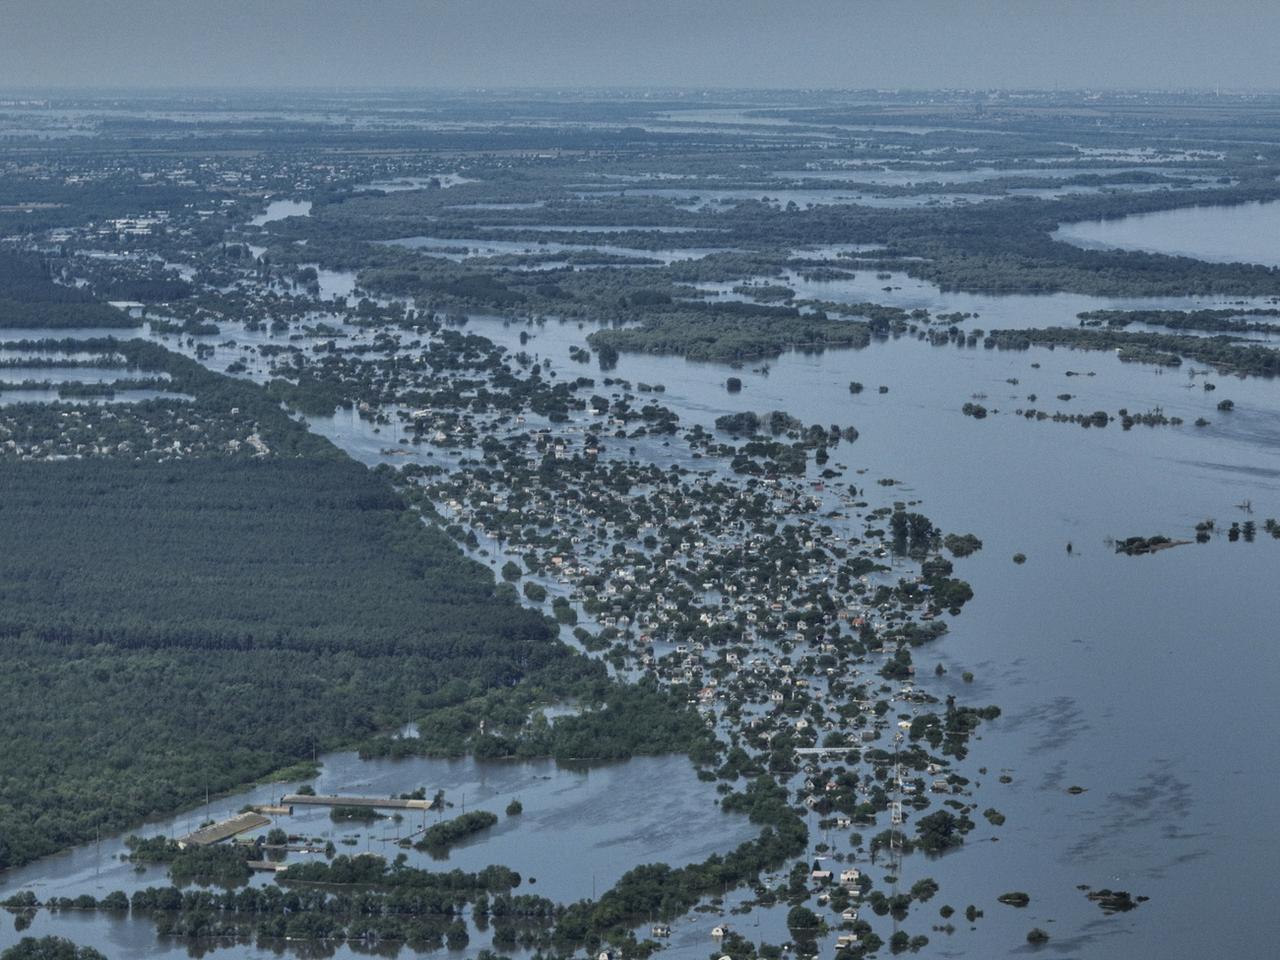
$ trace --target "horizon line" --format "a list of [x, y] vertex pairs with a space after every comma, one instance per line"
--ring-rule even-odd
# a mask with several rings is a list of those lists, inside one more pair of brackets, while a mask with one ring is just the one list
[[385, 84], [328, 86], [312, 84], [167, 84], [145, 85], [53, 85], [11, 86], [0, 83], [0, 97], [30, 96], [200, 94], [318, 94], [337, 96], [461, 94], [478, 95], [509, 93], [614, 93], [704, 95], [709, 93], [872, 94], [883, 96], [925, 94], [978, 95], [982, 94], [1101, 95], [1207, 95], [1229, 97], [1269, 95], [1280, 96], [1280, 86], [1233, 86], [1229, 88], [1201, 86], [1022, 86], [1009, 85], [955, 86], [910, 86], [770, 85], [766, 86], [626, 83], [581, 85], [569, 84], [433, 85]]

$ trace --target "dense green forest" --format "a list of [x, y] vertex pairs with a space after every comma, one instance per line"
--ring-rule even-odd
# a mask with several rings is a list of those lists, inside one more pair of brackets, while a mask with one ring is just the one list
[[[10, 668], [0, 677], [0, 701], [8, 704], [8, 745], [0, 759], [0, 869], [19, 863], [242, 783], [337, 744], [382, 743], [377, 734], [417, 716], [483, 716], [486, 690], [505, 698], [504, 735], [473, 742], [475, 728], [463, 723], [435, 748], [446, 753], [464, 743], [484, 753], [592, 757], [688, 748], [706, 735], [702, 723], [662, 697], [606, 683], [604, 668], [557, 641], [551, 622], [500, 594], [488, 569], [463, 559], [454, 544], [379, 473], [369, 471], [288, 417], [261, 386], [224, 377], [152, 343], [109, 340], [24, 342], [45, 352], [87, 350], [121, 358], [130, 368], [168, 375], [172, 388], [194, 399], [92, 407], [22, 404], [6, 407], [0, 432], [18, 445], [0, 456], [0, 647]], [[615, 708], [519, 731], [536, 698], [570, 693]], [[602, 737], [600, 727], [626, 715], [629, 729]], [[236, 438], [260, 438], [260, 451]]]
[[0, 867], [10, 866], [185, 803], [254, 778], [327, 746], [356, 741], [438, 704], [460, 701], [487, 688], [512, 684], [533, 672], [594, 673], [593, 666], [557, 642], [543, 618], [495, 598], [492, 578], [482, 567], [464, 562], [442, 533], [421, 524], [379, 477], [351, 462], [334, 458], [132, 464], [111, 461], [1, 464], [0, 480], [7, 494], [0, 508], [0, 645], [8, 667], [0, 677], [0, 701], [6, 704], [7, 744], [0, 758]]
[[42, 938], [25, 937], [17, 944], [0, 953], [0, 960], [106, 960], [105, 956], [94, 948], [78, 946], [71, 941], [60, 937], [47, 936]]
[[865, 347], [872, 339], [867, 323], [830, 319], [823, 315], [798, 316], [794, 310], [760, 310], [763, 316], [750, 313], [748, 304], [725, 304], [716, 306], [744, 308], [735, 310], [673, 312], [648, 316], [636, 327], [603, 330], [590, 334], [588, 341], [605, 361], [620, 352], [639, 352], [682, 355], [691, 360], [727, 362], [777, 356], [787, 349], [798, 347]]
[[440, 639], [492, 635], [496, 641], [542, 641], [549, 632], [541, 619], [510, 606], [511, 623], [489, 617], [494, 582], [482, 567], [457, 562], [455, 549], [442, 533], [423, 526], [389, 487], [353, 461], [268, 460], [141, 465], [108, 463], [0, 464], [6, 497], [0, 507], [0, 610], [0, 631], [11, 636], [29, 630], [48, 643], [107, 642], [126, 648], [336, 651], [351, 647], [355, 634], [362, 653], [416, 653]]
[[[99, 451], [90, 459], [0, 460], [0, 647], [8, 667], [0, 677], [0, 701], [6, 704], [7, 747], [0, 756], [0, 869], [201, 798], [246, 782], [326, 747], [354, 743], [410, 718], [537, 675], [540, 682], [599, 682], [604, 670], [557, 642], [551, 622], [496, 594], [491, 572], [462, 558], [454, 544], [388, 484], [288, 417], [259, 386], [208, 372], [192, 361], [140, 340], [26, 343], [48, 351], [89, 349], [122, 356], [131, 367], [164, 373], [195, 400], [86, 408], [79, 435], [67, 432], [71, 410], [33, 404], [7, 408], [4, 428], [29, 450], [68, 436]], [[232, 456], [222, 438], [252, 431], [267, 453]], [[117, 441], [145, 433], [158, 439], [147, 457]], [[172, 455], [174, 438], [185, 438], [184, 456]], [[218, 443], [191, 441], [192, 432]]]
[[39, 257], [0, 252], [0, 328], [19, 328], [132, 327], [138, 322], [123, 312], [97, 300], [88, 292], [76, 287], [55, 283], [46, 264]]

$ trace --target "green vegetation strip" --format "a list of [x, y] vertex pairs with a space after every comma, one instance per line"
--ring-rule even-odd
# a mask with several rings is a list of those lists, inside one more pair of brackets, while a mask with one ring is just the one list
[[[0, 603], [1, 701], [7, 704], [5, 749], [0, 755], [0, 870], [93, 837], [254, 779], [325, 748], [357, 742], [415, 712], [460, 702], [488, 689], [510, 686], [533, 674], [571, 679], [598, 676], [601, 670], [556, 641], [547, 620], [496, 596], [491, 574], [469, 561], [384, 481], [293, 422], [257, 387], [218, 376], [155, 346], [110, 343], [149, 369], [166, 371], [210, 418], [248, 417], [273, 453], [264, 457], [199, 455], [190, 459], [138, 460], [127, 454], [86, 460], [0, 461]], [[119, 419], [148, 415], [118, 407]], [[30, 427], [38, 430], [41, 409], [32, 408]], [[164, 420], [176, 434], [186, 425]]]

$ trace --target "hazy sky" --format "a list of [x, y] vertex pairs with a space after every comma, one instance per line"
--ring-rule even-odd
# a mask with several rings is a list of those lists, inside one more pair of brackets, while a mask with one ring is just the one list
[[1280, 3], [1275, 0], [791, 0], [156, 0], [0, 0], [0, 88], [190, 86], [308, 87], [604, 86], [1045, 87], [1169, 87], [1280, 88], [1275, 42], [1280, 35]]

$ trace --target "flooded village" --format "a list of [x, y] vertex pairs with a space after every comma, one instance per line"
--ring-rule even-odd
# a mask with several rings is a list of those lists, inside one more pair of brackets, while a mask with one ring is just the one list
[[[802, 110], [787, 136], [741, 110], [731, 121], [647, 119], [689, 135], [676, 156], [598, 145], [591, 165], [538, 151], [444, 159], [419, 151], [177, 161], [158, 152], [126, 176], [200, 186], [203, 201], [6, 237], [6, 245], [41, 260], [52, 282], [111, 304], [101, 324], [8, 326], [0, 343], [0, 459], [17, 464], [268, 464], [325, 446], [370, 469], [464, 563], [480, 564], [497, 601], [530, 610], [550, 636], [456, 691], [409, 700], [399, 726], [354, 725], [336, 753], [300, 731], [295, 768], [181, 800], [146, 823], [0, 873], [6, 946], [27, 934], [83, 935], [111, 956], [440, 954], [547, 957], [981, 956], [1087, 945], [1113, 957], [1185, 880], [1146, 833], [1186, 843], [1187, 771], [1160, 756], [1130, 792], [1104, 790], [1092, 755], [1063, 753], [1074, 737], [1133, 716], [1082, 713], [1081, 675], [1036, 661], [1039, 638], [1061, 656], [1096, 619], [1087, 606], [1033, 606], [1055, 578], [1088, 577], [1094, 591], [1127, 589], [1118, 564], [1273, 564], [1275, 481], [1238, 469], [1229, 500], [1208, 499], [1224, 462], [1276, 433], [1270, 363], [1278, 292], [1244, 269], [1181, 294], [1148, 275], [1131, 290], [950, 291], [950, 254], [870, 241], [867, 223], [841, 231], [840, 210], [1045, 205], [1042, 221], [1120, 204], [1138, 216], [1185, 193], [1271, 203], [1274, 160], [1170, 148], [1140, 158], [1018, 133], [1019, 150], [978, 129], [922, 134], [830, 128], [840, 146], [818, 145]], [[1088, 310], [1138, 311], [1142, 342], [1068, 338]], [[523, 683], [521, 671], [554, 644], [592, 662], [572, 680]], [[1006, 490], [1007, 452], [1024, 443], [1043, 471], [1043, 490]], [[1175, 490], [1138, 503], [1137, 455], [1168, 459]], [[1133, 558], [1110, 548], [1167, 534], [1186, 548]], [[1079, 504], [1123, 489], [1125, 505], [1085, 520]], [[1112, 842], [1139, 848], [1125, 871], [1100, 855]], [[1132, 590], [1178, 589], [1156, 572]], [[1041, 620], [1003, 623], [996, 603]], [[1162, 654], [1134, 651], [1119, 676]], [[1030, 160], [1029, 142], [1070, 156]], [[700, 144], [724, 137], [729, 160]], [[747, 154], [770, 168], [741, 172]]]

